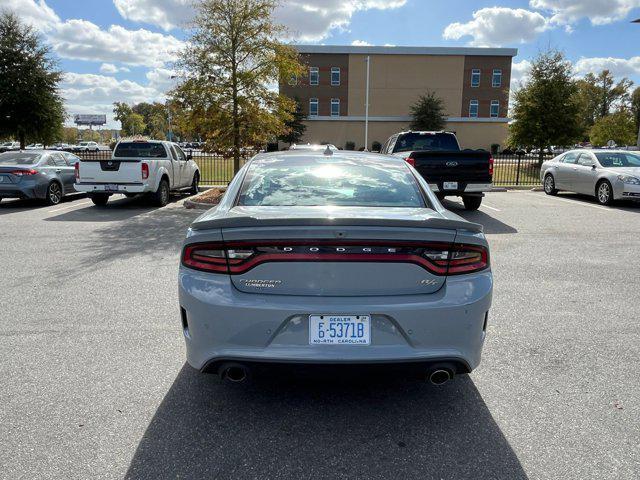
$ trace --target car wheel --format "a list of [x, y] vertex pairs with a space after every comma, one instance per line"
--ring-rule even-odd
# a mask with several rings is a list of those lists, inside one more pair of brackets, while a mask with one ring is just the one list
[[109, 195], [107, 194], [94, 194], [90, 196], [92, 202], [97, 206], [104, 206], [108, 203]]
[[544, 179], [544, 190], [547, 195], [557, 195], [558, 191], [555, 187], [555, 182], [554, 178], [551, 174], [547, 174]]
[[62, 201], [63, 195], [62, 187], [59, 183], [54, 181], [55, 182], [51, 182], [47, 188], [45, 200], [48, 205], [58, 205]]
[[462, 198], [466, 210], [477, 210], [480, 206], [482, 201], [482, 197], [478, 196], [463, 196]]
[[190, 190], [190, 194], [192, 195], [196, 195], [199, 191], [199, 174], [196, 172], [194, 175], [192, 183]]
[[613, 191], [611, 185], [606, 179], [597, 184], [596, 191], [596, 197], [599, 203], [602, 205], [608, 206], [613, 204]]
[[169, 183], [165, 180], [161, 180], [160, 184], [157, 190], [153, 195], [153, 203], [157, 206], [162, 207], [166, 206], [169, 202], [170, 196]]

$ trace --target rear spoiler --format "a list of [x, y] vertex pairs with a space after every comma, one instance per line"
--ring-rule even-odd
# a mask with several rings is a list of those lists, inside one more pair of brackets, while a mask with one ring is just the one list
[[194, 230], [233, 228], [274, 227], [305, 226], [367, 226], [421, 228], [456, 230], [463, 230], [480, 234], [483, 230], [483, 226], [479, 224], [468, 222], [462, 219], [451, 219], [433, 216], [420, 219], [384, 218], [342, 218], [320, 217], [289, 217], [285, 218], [271, 217], [262, 218], [246, 215], [236, 215], [232, 212], [213, 212], [204, 214], [190, 226]]

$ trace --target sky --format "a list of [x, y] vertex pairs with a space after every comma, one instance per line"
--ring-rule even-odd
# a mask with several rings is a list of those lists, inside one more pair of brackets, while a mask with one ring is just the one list
[[[515, 47], [519, 53], [514, 59], [512, 88], [525, 80], [530, 61], [539, 53], [550, 48], [561, 49], [573, 63], [576, 76], [609, 68], [617, 78], [626, 76], [640, 86], [640, 25], [630, 21], [640, 18], [640, 0], [285, 0], [275, 12], [275, 20], [287, 26], [294, 42], [342, 45], [452, 46]], [[51, 46], [65, 75], [61, 88], [68, 114], [87, 113], [106, 114], [110, 127], [119, 128], [119, 123], [113, 120], [112, 103], [118, 101], [130, 103], [164, 101], [166, 91], [172, 87], [172, 63], [188, 36], [186, 26], [194, 14], [193, 0], [0, 0], [0, 8], [14, 11], [24, 21], [34, 26]]]

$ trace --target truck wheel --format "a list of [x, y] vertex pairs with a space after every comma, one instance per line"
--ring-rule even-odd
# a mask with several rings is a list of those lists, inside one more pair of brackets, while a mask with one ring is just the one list
[[160, 184], [156, 192], [152, 196], [152, 200], [155, 205], [159, 207], [165, 207], [169, 202], [170, 194], [169, 185], [166, 180], [161, 180]]
[[89, 196], [91, 200], [96, 206], [105, 206], [107, 203], [110, 195], [106, 194], [93, 194]]
[[471, 210], [469, 211], [477, 210], [480, 206], [482, 201], [482, 197], [478, 196], [463, 196], [462, 198], [466, 210]]
[[199, 186], [199, 174], [196, 172], [194, 175], [191, 187], [189, 193], [192, 195], [196, 195], [199, 191], [198, 184]]

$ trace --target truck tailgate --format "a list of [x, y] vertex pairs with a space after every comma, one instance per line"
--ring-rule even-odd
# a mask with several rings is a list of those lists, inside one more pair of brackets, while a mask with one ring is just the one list
[[79, 183], [91, 183], [126, 184], [142, 184], [141, 159], [119, 159], [117, 160], [81, 160], [79, 167]]
[[476, 183], [491, 183], [492, 179], [490, 158], [492, 158], [488, 152], [470, 151], [451, 152], [443, 151], [418, 151], [412, 152], [411, 156], [415, 161], [415, 168], [430, 184], [440, 184], [446, 181], [456, 181], [462, 184]]

